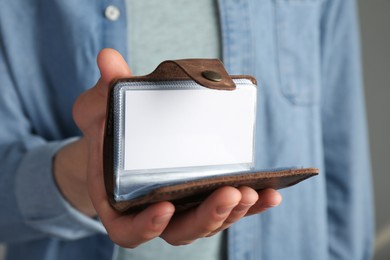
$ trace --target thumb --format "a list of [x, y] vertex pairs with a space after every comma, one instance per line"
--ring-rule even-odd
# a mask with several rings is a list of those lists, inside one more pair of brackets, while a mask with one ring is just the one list
[[73, 118], [80, 130], [86, 135], [93, 134], [93, 136], [101, 136], [95, 134], [101, 134], [103, 128], [106, 111], [107, 97], [110, 83], [115, 79], [123, 77], [131, 77], [131, 72], [125, 61], [118, 51], [111, 49], [102, 49], [98, 55], [97, 60], [97, 64], [100, 71], [101, 77], [97, 83], [93, 88], [89, 89], [80, 95], [75, 102], [73, 108]]
[[100, 82], [104, 85], [109, 85], [114, 79], [124, 77], [131, 77], [131, 71], [128, 66], [126, 62], [119, 52], [113, 49], [106, 48], [100, 51], [97, 58], [97, 64], [99, 68], [101, 76]]

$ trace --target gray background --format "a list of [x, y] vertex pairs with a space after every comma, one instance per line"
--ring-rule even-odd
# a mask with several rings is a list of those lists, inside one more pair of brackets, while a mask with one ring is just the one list
[[375, 260], [390, 260], [390, 194], [389, 190], [390, 178], [390, 100], [390, 0], [363, 0], [359, 2], [362, 37], [363, 62], [365, 82], [365, 88], [370, 136], [372, 164], [373, 166], [373, 175], [375, 191], [376, 221], [376, 229]]
[[[387, 188], [390, 183], [390, 140], [389, 136], [390, 132], [390, 76], [390, 0], [361, 0], [359, 3], [361, 28], [365, 86], [368, 119], [370, 135], [372, 161], [373, 165], [375, 194], [376, 218], [376, 231], [375, 260], [390, 260], [390, 193]], [[0, 260], [2, 259], [4, 248], [0, 245]]]

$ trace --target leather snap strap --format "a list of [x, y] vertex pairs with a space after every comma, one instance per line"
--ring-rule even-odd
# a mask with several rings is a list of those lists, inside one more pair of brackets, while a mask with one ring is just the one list
[[162, 62], [151, 74], [144, 76], [145, 78], [152, 79], [166, 80], [191, 79], [203, 86], [211, 89], [224, 90], [233, 90], [236, 88], [235, 84], [225, 69], [221, 61], [217, 59], [184, 59], [180, 60], [170, 60]]

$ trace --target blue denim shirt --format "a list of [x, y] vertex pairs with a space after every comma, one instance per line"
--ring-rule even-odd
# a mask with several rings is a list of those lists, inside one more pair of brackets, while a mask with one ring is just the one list
[[[296, 186], [281, 191], [284, 197], [282, 205], [263, 214], [245, 218], [231, 227], [228, 236], [229, 260], [254, 259], [367, 259], [371, 257], [373, 225], [370, 169], [360, 63], [355, 1], [348, 0], [219, 0], [223, 47], [223, 61], [231, 74], [252, 74], [260, 83], [256, 139], [257, 168], [270, 168], [296, 165], [320, 167], [321, 174]], [[71, 117], [71, 107], [76, 97], [95, 83], [99, 76], [95, 61], [98, 51], [105, 47], [116, 48], [126, 57], [127, 44], [125, 8], [123, 0], [99, 1], [54, 0], [50, 1], [0, 0], [0, 241], [8, 243], [8, 259], [111, 259], [113, 246], [99, 222], [84, 216], [71, 207], [61, 196], [52, 178], [52, 159], [57, 150], [80, 134]], [[103, 12], [109, 4], [117, 6], [122, 14], [116, 22], [106, 18]]]

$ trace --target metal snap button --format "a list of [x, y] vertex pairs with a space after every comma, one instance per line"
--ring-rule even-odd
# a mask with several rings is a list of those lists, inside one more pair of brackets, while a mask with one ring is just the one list
[[119, 8], [113, 5], [108, 5], [110, 6], [107, 6], [104, 13], [106, 18], [111, 21], [116, 21], [120, 16], [120, 12]]
[[220, 82], [222, 79], [221, 75], [217, 72], [209, 70], [205, 71], [203, 71], [202, 74], [203, 77], [211, 81], [218, 82]]

